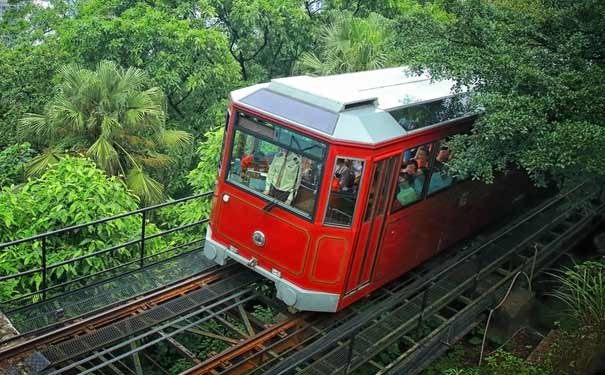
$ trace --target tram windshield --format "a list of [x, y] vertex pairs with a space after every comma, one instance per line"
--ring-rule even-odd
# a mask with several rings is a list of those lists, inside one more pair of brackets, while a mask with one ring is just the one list
[[326, 154], [327, 146], [323, 143], [268, 121], [243, 113], [239, 111], [235, 124], [234, 134], [231, 145], [231, 152], [228, 172], [225, 180], [243, 189], [270, 200], [268, 207], [278, 204], [308, 218], [312, 218], [314, 213]]

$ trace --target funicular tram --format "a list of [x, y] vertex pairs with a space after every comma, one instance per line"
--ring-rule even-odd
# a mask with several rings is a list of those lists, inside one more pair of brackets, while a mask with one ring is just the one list
[[304, 76], [284, 78], [234, 91], [231, 95], [222, 159], [204, 251], [208, 258], [223, 266], [230, 257], [275, 282], [278, 298], [297, 309], [334, 312], [348, 305], [411, 269], [506, 212], [527, 187], [522, 178], [514, 174], [500, 176], [491, 186], [449, 174], [446, 162], [455, 156], [446, 148], [445, 141], [454, 134], [469, 132], [478, 112], [469, 107], [466, 93], [452, 93], [453, 80], [434, 81], [427, 75], [412, 75], [404, 67], [323, 77]]

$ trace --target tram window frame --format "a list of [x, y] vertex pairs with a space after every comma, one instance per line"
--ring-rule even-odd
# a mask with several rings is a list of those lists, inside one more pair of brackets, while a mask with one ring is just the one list
[[[395, 195], [391, 199], [392, 202], [398, 201], [397, 205], [393, 203], [391, 206], [390, 214], [393, 214], [418, 203], [422, 201], [426, 198], [425, 192], [427, 184], [428, 177], [430, 174], [432, 166], [431, 159], [432, 161], [432, 154], [434, 151], [434, 142], [428, 142], [426, 143], [418, 144], [418, 145], [406, 148], [401, 153], [401, 158], [399, 165], [398, 176], [404, 166], [405, 155], [408, 151], [415, 150], [417, 151], [420, 147], [428, 147], [427, 153], [428, 167], [426, 169], [426, 173], [422, 174], [423, 181], [422, 186], [420, 193], [417, 192], [418, 198], [415, 200], [406, 204], [401, 204], [397, 199], [397, 193], [399, 182], [398, 178], [394, 189]], [[415, 159], [411, 158], [407, 161]]]
[[[362, 184], [364, 181], [364, 176], [367, 163], [366, 159], [347, 156], [345, 155], [336, 155], [334, 158], [334, 165], [330, 178], [329, 188], [328, 199], [326, 203], [326, 207], [324, 212], [323, 225], [328, 226], [342, 228], [350, 228], [352, 227], [359, 204], [359, 195]], [[354, 193], [353, 206], [353, 210], [351, 214], [351, 219], [349, 223], [345, 224], [333, 222], [328, 222], [328, 213], [330, 209], [330, 200], [334, 192], [332, 185], [332, 180], [336, 172], [337, 162], [339, 159], [355, 161], [360, 161], [362, 164], [361, 172], [359, 180], [357, 183], [357, 188]]]
[[220, 175], [223, 166], [224, 156], [226, 146], [226, 142], [229, 129], [229, 124], [231, 117], [231, 111], [227, 110], [225, 121], [225, 124], [223, 128], [223, 135], [221, 145], [221, 149], [219, 157], [218, 166], [218, 175]]
[[[225, 183], [235, 187], [242, 191], [250, 194], [284, 209], [288, 212], [293, 214], [307, 221], [311, 222], [315, 221], [320, 198], [321, 186], [322, 188], [324, 174], [323, 170], [327, 162], [330, 149], [330, 145], [319, 139], [278, 123], [274, 120], [259, 117], [241, 110], [236, 110], [235, 117], [233, 123], [231, 137], [229, 140], [229, 151], [227, 168], [223, 179]], [[249, 121], [253, 121], [249, 119], [256, 119], [269, 125], [274, 130], [276, 126], [289, 132], [294, 134], [311, 140], [322, 146], [324, 150], [322, 158], [309, 154], [311, 157], [300, 154], [300, 156], [316, 162], [320, 164], [320, 169], [318, 172], [317, 189], [313, 191], [314, 197], [313, 209], [309, 212], [303, 210], [292, 205], [289, 205], [274, 198], [269, 197], [265, 194], [229, 178], [234, 161], [234, 149], [236, 142], [237, 131], [262, 141], [289, 149], [289, 147], [281, 142], [277, 141], [257, 132], [255, 133], [244, 127], [238, 126], [239, 120], [242, 117]]]
[[[433, 142], [435, 146], [435, 153], [431, 157], [431, 165], [429, 177], [428, 182], [425, 188], [426, 192], [425, 197], [427, 198], [435, 196], [452, 188], [462, 182], [467, 181], [471, 178], [469, 176], [459, 177], [453, 176], [449, 176], [453, 181], [448, 185], [436, 190], [430, 191], [430, 183], [432, 179], [435, 172], [435, 168], [437, 163], [436, 159], [440, 150], [441, 150], [442, 145], [447, 144], [448, 140], [454, 135], [461, 134], [465, 133], [458, 133], [445, 137]], [[452, 159], [453, 157], [450, 150], [450, 156], [448, 161]]]

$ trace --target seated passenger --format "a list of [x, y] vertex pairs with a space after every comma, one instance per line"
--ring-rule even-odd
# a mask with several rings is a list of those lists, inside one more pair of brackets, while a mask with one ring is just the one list
[[354, 185], [358, 185], [360, 181], [362, 173], [363, 167], [363, 162], [360, 160], [353, 160], [352, 163], [352, 168], [354, 175]]
[[[336, 160], [336, 165], [334, 175], [334, 179], [332, 185], [334, 191], [347, 191], [351, 189], [353, 185], [355, 177], [353, 172], [348, 164], [345, 160], [340, 158]], [[334, 182], [336, 179], [337, 183]]]
[[419, 195], [416, 191], [411, 176], [407, 175], [405, 174], [400, 175], [396, 198], [402, 206], [404, 206], [414, 202], [418, 200]]
[[404, 165], [403, 173], [410, 178], [411, 183], [415, 180], [418, 173], [418, 165], [416, 160], [408, 160]]
[[418, 169], [421, 169], [428, 168], [429, 164], [428, 159], [428, 154], [429, 156], [427, 149], [423, 147], [419, 147], [413, 160], [415, 160], [417, 164]]
[[451, 160], [451, 155], [448, 147], [446, 146], [441, 146], [441, 147], [436, 157], [436, 161], [439, 163], [444, 163], [450, 160]]
[[441, 190], [452, 185], [453, 181], [452, 177], [450, 177], [445, 169], [444, 163], [450, 160], [450, 153], [448, 147], [442, 146], [437, 156], [433, 173], [431, 177], [428, 190], [428, 194]]
[[399, 178], [399, 182], [397, 187], [396, 198], [403, 206], [414, 202], [418, 200], [418, 198], [422, 192], [422, 177], [418, 178], [418, 172], [416, 160], [409, 160], [405, 165], [405, 167], [400, 174]]
[[266, 172], [269, 166], [264, 153], [260, 151], [257, 151], [253, 153], [246, 156], [241, 159], [241, 167], [243, 174], [250, 168], [257, 168]]

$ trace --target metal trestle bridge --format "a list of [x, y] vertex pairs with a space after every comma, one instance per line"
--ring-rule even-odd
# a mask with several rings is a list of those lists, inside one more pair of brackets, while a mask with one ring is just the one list
[[[535, 207], [431, 260], [363, 300], [336, 314], [290, 312], [268, 292], [269, 288], [255, 273], [235, 263], [222, 268], [211, 265], [202, 255], [204, 219], [171, 228], [149, 227], [149, 219], [159, 210], [209, 198], [208, 193], [77, 226], [1, 245], [0, 249], [36, 245], [44, 254], [40, 267], [0, 277], [0, 283], [41, 273], [43, 281], [38, 289], [3, 302], [0, 306], [21, 333], [0, 342], [0, 369], [8, 373], [73, 374], [142, 374], [147, 370], [160, 374], [352, 374], [359, 371], [382, 374], [416, 374], [477, 324], [483, 313], [497, 305], [512, 284], [524, 282], [529, 287], [536, 274], [550, 265], [602, 222], [605, 205], [580, 187], [548, 199]], [[50, 244], [57, 243], [56, 238], [85, 228], [135, 216], [142, 218], [139, 236], [98, 251], [56, 264], [46, 264]], [[106, 270], [69, 280], [50, 277], [52, 269], [97, 257], [108, 257], [123, 248], [130, 249], [131, 258], [111, 263]], [[377, 355], [395, 344], [401, 354], [385, 363]], [[161, 363], [158, 353], [172, 352], [179, 363]], [[168, 248], [151, 251], [151, 241], [161, 238]], [[200, 342], [211, 347], [200, 357]]]

